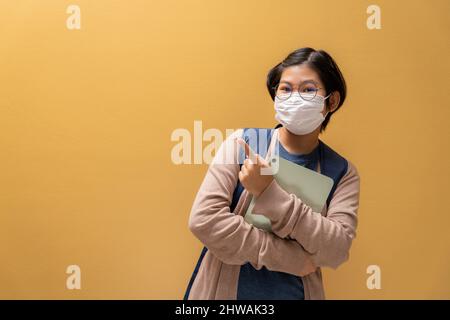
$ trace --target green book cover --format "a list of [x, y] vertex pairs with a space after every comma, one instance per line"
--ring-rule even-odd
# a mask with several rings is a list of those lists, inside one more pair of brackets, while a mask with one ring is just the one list
[[[279, 185], [287, 192], [294, 194], [306, 204], [312, 208], [314, 212], [322, 212], [327, 199], [333, 185], [333, 180], [329, 177], [309, 169], [278, 156], [274, 156], [269, 160], [272, 165], [278, 165], [274, 177]], [[253, 198], [246, 212], [244, 220], [261, 229], [271, 232], [271, 223], [269, 219], [263, 215], [252, 212], [254, 205], [254, 198]]]

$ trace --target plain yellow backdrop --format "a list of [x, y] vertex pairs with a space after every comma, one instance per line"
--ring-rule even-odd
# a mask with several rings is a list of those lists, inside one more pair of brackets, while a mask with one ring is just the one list
[[[358, 229], [348, 262], [335, 271], [326, 269], [324, 276], [327, 298], [388, 299], [450, 298], [450, 212], [447, 201], [450, 184], [450, 135], [449, 56], [450, 4], [449, 0], [355, 1], [199, 1], [117, 1], [113, 0], [35, 1], [0, 1], [0, 298], [89, 299], [100, 298], [181, 299], [203, 245], [188, 230], [188, 213], [208, 165], [174, 165], [171, 160], [171, 133], [178, 128], [193, 130], [194, 120], [202, 121], [204, 130], [211, 128], [274, 127], [273, 103], [265, 89], [266, 72], [293, 50], [305, 46], [325, 49], [336, 59], [348, 83], [348, 98], [320, 138], [356, 165], [361, 177], [361, 198]], [[66, 266], [73, 264], [81, 266], [81, 290], [66, 290]], [[381, 30], [368, 30], [366, 8], [373, 3], [381, 6]], [[81, 8], [81, 30], [66, 29], [67, 8], [72, 3]], [[368, 265], [381, 267], [381, 290], [369, 290], [366, 285]]]

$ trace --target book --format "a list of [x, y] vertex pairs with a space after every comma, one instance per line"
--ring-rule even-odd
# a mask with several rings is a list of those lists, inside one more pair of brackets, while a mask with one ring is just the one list
[[[289, 193], [294, 194], [304, 203], [311, 207], [313, 211], [321, 213], [331, 190], [333, 186], [333, 179], [329, 177], [280, 157], [276, 155], [269, 158], [269, 163], [278, 165], [274, 178], [280, 186], [282, 188]], [[258, 228], [270, 232], [272, 231], [271, 222], [268, 218], [261, 214], [253, 213], [255, 199], [253, 197], [243, 219]]]

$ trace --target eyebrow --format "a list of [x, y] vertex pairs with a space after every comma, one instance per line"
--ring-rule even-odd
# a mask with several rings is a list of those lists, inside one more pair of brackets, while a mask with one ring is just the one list
[[[312, 79], [308, 79], [306, 80], [301, 82], [298, 84], [308, 83], [312, 83], [318, 85], [318, 83]], [[280, 83], [284, 83], [283, 82], [288, 84], [292, 86], [292, 83], [288, 81], [284, 80], [281, 80]]]

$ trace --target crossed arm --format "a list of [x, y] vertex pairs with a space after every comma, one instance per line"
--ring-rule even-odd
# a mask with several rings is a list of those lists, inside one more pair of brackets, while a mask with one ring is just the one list
[[341, 179], [334, 193], [326, 216], [314, 211], [294, 194], [290, 194], [281, 188], [275, 180], [256, 198], [253, 212], [264, 215], [271, 220], [273, 232], [282, 238], [290, 237], [302, 245], [305, 250], [309, 252], [314, 265], [330, 267], [336, 269], [339, 265], [348, 260], [351, 244], [356, 235], [357, 217], [359, 202], [360, 179], [357, 171], [353, 164], [348, 161], [348, 169], [346, 173]]
[[[225, 263], [240, 265], [250, 262], [257, 270], [264, 266], [269, 270], [285, 272], [299, 276], [304, 276], [314, 271], [318, 266], [325, 265], [335, 266], [342, 262], [342, 256], [349, 253], [344, 253], [344, 249], [349, 248], [348, 242], [351, 238], [347, 230], [353, 230], [335, 225], [335, 219], [349, 214], [336, 212], [342, 205], [338, 199], [334, 200], [335, 214], [329, 221], [318, 217], [319, 213], [314, 213], [296, 197], [287, 193], [279, 187], [275, 179], [256, 200], [254, 212], [264, 212], [272, 221], [274, 233], [269, 233], [255, 227], [244, 220], [243, 216], [230, 212], [230, 206], [233, 192], [238, 180], [239, 169], [237, 147], [235, 138], [242, 136], [242, 130], [238, 130], [225, 140], [219, 149], [212, 163], [209, 167], [195, 199], [191, 211], [189, 219], [189, 228], [198, 239], [218, 258]], [[339, 245], [327, 249], [327, 247], [338, 235], [340, 240]], [[303, 222], [311, 224], [307, 227], [301, 226]], [[332, 232], [321, 236], [320, 232]], [[340, 252], [331, 252], [336, 247]], [[284, 239], [289, 235], [293, 239]], [[330, 209], [334, 206], [332, 201]]]

